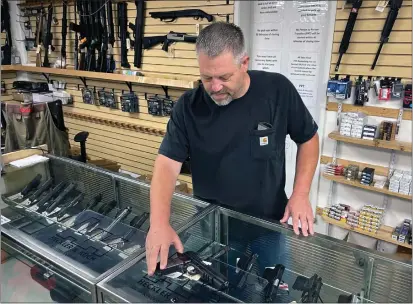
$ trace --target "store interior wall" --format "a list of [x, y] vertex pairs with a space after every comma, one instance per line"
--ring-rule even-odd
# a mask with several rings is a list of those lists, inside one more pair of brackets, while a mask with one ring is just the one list
[[[68, 115], [64, 118], [72, 140], [78, 131], [88, 131], [90, 135], [87, 144], [89, 155], [94, 158], [104, 158], [118, 162], [123, 170], [140, 174], [151, 174], [154, 162], [162, 137], [129, 130], [113, 126], [90, 122]], [[365, 1], [358, 19], [349, 50], [344, 56], [341, 69], [352, 76], [369, 75], [369, 65], [378, 46], [378, 39], [387, 14], [387, 10], [383, 13], [374, 12], [374, 7], [377, 3], [373, 1]], [[165, 131], [168, 117], [154, 117], [148, 114], [144, 93], [157, 94], [165, 94], [160, 86], [133, 85], [133, 90], [139, 94], [141, 113], [131, 114], [83, 103], [80, 91], [84, 84], [77, 78], [52, 76], [51, 79], [67, 81], [67, 91], [73, 96], [74, 102], [73, 106], [65, 107], [65, 113], [87, 115], [109, 120], [121, 120]], [[390, 41], [383, 49], [380, 61], [374, 73], [378, 76], [401, 76], [405, 82], [411, 79], [411, 58], [411, 1], [405, 0]], [[242, 5], [248, 5], [246, 1], [192, 1], [190, 7], [183, 1], [147, 1], [145, 36], [165, 34], [171, 30], [172, 26], [148, 17], [148, 11], [173, 10], [189, 8], [198, 8], [215, 15], [216, 19], [233, 21], [241, 26], [246, 34], [248, 43], [250, 29], [240, 21], [248, 21], [248, 10], [242, 9]], [[158, 47], [144, 52], [142, 72], [159, 72], [166, 77], [181, 79], [199, 79], [199, 73], [193, 44], [179, 43], [175, 47], [175, 58], [171, 58]], [[388, 167], [390, 155], [388, 151], [341, 143], [338, 153], [340, 158]], [[338, 1], [331, 18], [336, 21], [331, 27], [329, 42], [332, 50], [332, 56], [324, 61], [325, 77], [322, 86], [326, 86], [328, 78], [337, 56], [337, 50], [349, 12], [349, 6], [340, 12], [343, 1]], [[357, 209], [365, 204], [382, 204], [383, 195], [343, 185], [337, 185], [337, 203], [346, 203]], [[320, 155], [331, 156], [334, 143], [327, 135], [334, 130], [337, 112], [325, 110], [325, 104], [330, 100], [325, 97], [320, 102]], [[394, 227], [411, 214], [411, 202], [391, 197], [384, 223]], [[323, 207], [327, 205], [330, 182], [322, 178], [318, 171], [313, 183], [311, 199], [313, 206]], [[2, 101], [11, 100], [12, 82], [15, 78], [45, 81], [41, 74], [32, 74], [8, 72], [1, 75], [6, 81], [7, 94], [2, 97]], [[196, 21], [186, 18], [173, 25], [175, 31], [196, 35], [196, 24], [207, 25], [207, 21]], [[17, 21], [18, 8], [16, 1], [9, 1], [11, 9], [12, 32], [15, 39], [21, 40], [23, 36]], [[397, 152], [396, 169], [411, 170], [411, 155]], [[401, 127], [400, 140], [411, 141], [412, 127], [411, 121], [403, 120]], [[352, 234], [350, 239], [365, 246], [374, 248], [376, 240], [359, 234]], [[371, 89], [369, 106], [399, 108], [398, 102], [378, 102]], [[21, 42], [17, 44], [23, 61], [31, 64], [35, 63], [35, 51], [26, 52]], [[118, 94], [129, 89], [124, 83], [108, 81], [104, 84], [104, 89], [112, 89]], [[52, 25], [56, 50], [52, 55], [52, 63], [60, 52], [60, 27]], [[68, 49], [69, 67], [73, 58], [74, 40], [73, 32], [68, 30]], [[335, 226], [332, 230], [332, 236], [343, 238], [349, 233]], [[170, 88], [169, 95], [176, 100], [186, 89]], [[128, 16], [130, 22], [134, 22], [136, 11], [133, 3], [129, 3]], [[326, 226], [321, 219], [317, 219], [316, 232], [327, 233]], [[88, 80], [88, 86], [94, 87], [98, 90], [103, 88], [102, 81]], [[191, 176], [180, 175], [179, 180], [186, 182], [191, 186]], [[370, 117], [368, 122], [377, 123], [387, 118], [379, 117]], [[69, 9], [68, 22], [74, 21], [73, 5]], [[118, 38], [115, 45], [116, 57], [119, 61], [119, 43]], [[60, 19], [62, 7], [56, 4], [55, 11]], [[129, 51], [129, 62], [133, 61], [133, 51]], [[78, 145], [71, 140], [73, 146]], [[318, 170], [322, 168], [320, 164]]]

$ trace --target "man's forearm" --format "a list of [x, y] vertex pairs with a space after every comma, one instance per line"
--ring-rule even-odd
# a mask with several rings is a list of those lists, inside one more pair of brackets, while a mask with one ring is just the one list
[[170, 159], [162, 155], [159, 155], [155, 162], [150, 192], [150, 222], [153, 226], [165, 224], [169, 223], [171, 207], [171, 201], [175, 188], [177, 177], [181, 168], [181, 164]]
[[317, 132], [310, 140], [298, 146], [297, 158], [296, 163], [296, 170], [294, 184], [293, 195], [301, 194], [305, 195], [309, 194], [312, 182], [316, 168], [318, 163], [319, 153], [319, 138]]

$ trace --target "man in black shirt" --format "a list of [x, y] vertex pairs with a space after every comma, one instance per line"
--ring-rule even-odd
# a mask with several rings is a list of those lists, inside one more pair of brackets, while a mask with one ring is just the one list
[[[149, 275], [154, 272], [159, 253], [162, 268], [166, 266], [169, 247], [172, 242], [178, 252], [183, 252], [183, 247], [181, 241], [169, 223], [171, 198], [183, 161], [190, 156], [194, 195], [208, 202], [215, 203], [262, 218], [269, 218], [286, 222], [291, 215], [295, 234], [299, 234], [298, 226], [300, 222], [303, 235], [313, 234], [313, 215], [309, 197], [309, 192], [319, 156], [319, 141], [317, 133], [317, 126], [292, 83], [282, 74], [259, 71], [248, 71], [249, 58], [245, 51], [243, 34], [239, 28], [232, 24], [217, 22], [205, 28], [198, 37], [196, 46], [202, 83], [199, 87], [184, 93], [176, 104], [167, 127], [167, 132], [161, 145], [155, 163], [150, 195], [151, 204], [150, 225], [146, 243], [148, 268]], [[285, 193], [285, 141], [287, 133], [298, 146], [294, 187], [292, 196], [288, 199]]]

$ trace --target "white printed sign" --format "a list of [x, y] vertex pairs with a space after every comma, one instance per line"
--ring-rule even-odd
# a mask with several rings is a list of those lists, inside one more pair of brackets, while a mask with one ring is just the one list
[[289, 38], [291, 39], [289, 44], [291, 50], [308, 51], [310, 52], [319, 51], [321, 44], [322, 29], [321, 25], [317, 24], [297, 24], [292, 27]]
[[316, 81], [319, 63], [318, 62], [318, 54], [314, 53], [290, 53], [288, 67], [288, 77], [291, 79], [309, 80]]
[[298, 1], [292, 1], [292, 19], [301, 23], [314, 22], [321, 23], [325, 21], [325, 18], [328, 11], [328, 1], [314, 0], [300, 0]]
[[314, 81], [296, 80], [292, 79], [294, 80], [291, 80], [301, 97], [304, 103], [307, 107], [312, 107], [316, 106], [316, 85]]
[[254, 1], [252, 2], [254, 6], [253, 10], [254, 12], [254, 19], [258, 19], [262, 22], [278, 22], [282, 20], [284, 16], [283, 12], [284, 8], [284, 2], [286, 1], [264, 1], [260, 0], [258, 1]]
[[282, 49], [283, 38], [283, 32], [281, 23], [254, 23], [253, 29], [254, 43], [257, 49], [266, 50]]
[[271, 72], [280, 72], [281, 68], [280, 67], [280, 62], [281, 52], [273, 51], [272, 52], [266, 51], [258, 51], [253, 55], [252, 69], [257, 70], [261, 70]]

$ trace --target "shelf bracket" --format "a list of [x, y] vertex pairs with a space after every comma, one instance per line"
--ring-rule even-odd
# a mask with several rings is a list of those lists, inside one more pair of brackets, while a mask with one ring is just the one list
[[50, 75], [45, 73], [42, 73], [42, 74], [45, 78], [48, 84], [50, 84]]
[[132, 89], [132, 83], [130, 82], [125, 82], [128, 87], [130, 92], [132, 93], [133, 92]]
[[79, 78], [82, 82], [85, 88], [87, 88], [86, 77], [79, 77]]
[[162, 86], [163, 91], [164, 89], [165, 97], [168, 98], [169, 98], [168, 91], [168, 86]]

